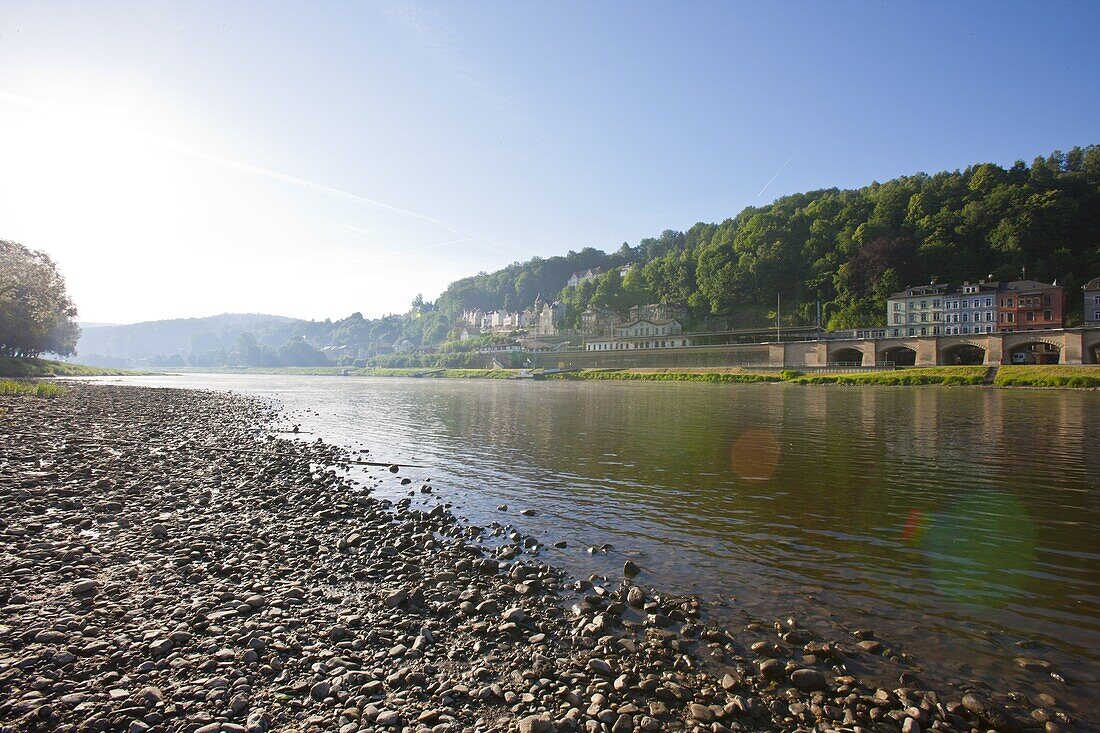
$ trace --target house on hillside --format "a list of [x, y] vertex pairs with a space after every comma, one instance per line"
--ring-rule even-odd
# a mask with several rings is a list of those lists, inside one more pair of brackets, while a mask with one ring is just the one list
[[590, 268], [586, 270], [572, 273], [566, 284], [567, 286], [576, 287], [583, 283], [594, 279], [602, 272], [602, 268]]
[[540, 293], [536, 298], [534, 305], [534, 321], [528, 326], [533, 326], [536, 335], [553, 335], [557, 333], [558, 327], [564, 315], [564, 308], [560, 300], [551, 302], [543, 301]]
[[628, 321], [648, 320], [653, 321], [664, 321], [675, 320], [682, 323], [687, 320], [688, 310], [685, 305], [678, 303], [661, 302], [655, 304], [637, 305], [630, 308]]
[[609, 336], [613, 334], [615, 327], [620, 324], [620, 316], [615, 310], [604, 307], [586, 309], [580, 316], [582, 333], [586, 336], [592, 337]]

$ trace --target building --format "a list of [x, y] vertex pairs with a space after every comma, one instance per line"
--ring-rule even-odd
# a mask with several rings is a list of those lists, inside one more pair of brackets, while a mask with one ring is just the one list
[[628, 321], [648, 320], [653, 321], [663, 321], [676, 320], [682, 323], [688, 318], [688, 308], [682, 304], [662, 302], [657, 304], [637, 305], [630, 308]]
[[1093, 279], [1083, 286], [1084, 300], [1084, 308], [1083, 312], [1084, 322], [1086, 326], [1095, 327], [1100, 327], [1100, 276]]
[[999, 331], [1008, 332], [1058, 328], [1064, 328], [1065, 290], [1056, 284], [1043, 283], [1032, 280], [1022, 280], [1002, 283], [998, 287], [997, 323]]
[[584, 271], [574, 272], [567, 281], [567, 286], [576, 287], [585, 282], [593, 280], [602, 272], [602, 268], [590, 268]]
[[586, 309], [580, 316], [582, 334], [591, 337], [601, 337], [613, 335], [615, 329], [620, 323], [620, 316], [615, 310], [604, 307]]
[[536, 298], [533, 309], [534, 319], [530, 326], [534, 327], [536, 335], [553, 335], [557, 333], [558, 326], [564, 315], [564, 309], [561, 301], [555, 301], [551, 303], [543, 301], [540, 294]]
[[629, 322], [614, 328], [614, 336], [589, 340], [585, 341], [585, 349], [589, 351], [666, 348], [686, 347], [692, 345], [692, 340], [684, 335], [682, 324], [678, 320], [652, 321], [643, 319]]
[[997, 294], [999, 283], [982, 281], [976, 283], [966, 282], [955, 288], [950, 288], [943, 298], [943, 324], [942, 333], [946, 335], [961, 335], [991, 333], [997, 331]]
[[890, 337], [939, 335], [943, 326], [944, 306], [945, 296], [954, 291], [952, 286], [933, 282], [928, 285], [909, 287], [902, 291], [890, 295], [887, 300], [887, 327]]

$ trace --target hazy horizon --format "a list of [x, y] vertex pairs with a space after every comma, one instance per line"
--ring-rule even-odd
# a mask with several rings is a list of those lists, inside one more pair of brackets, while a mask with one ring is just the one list
[[50, 253], [67, 279], [82, 321], [115, 324], [231, 313], [263, 313], [315, 320], [403, 312], [417, 292], [432, 301], [450, 281], [536, 255], [546, 257], [589, 246], [607, 250], [701, 221], [718, 221], [787, 193], [823, 188], [850, 188], [907, 174], [957, 169], [981, 160], [1002, 164], [1100, 141], [1100, 101], [1088, 93], [1099, 53], [1092, 37], [1100, 9], [1089, 4], [873, 5], [763, 4], [439, 4], [99, 3], [10, 2], [0, 11], [0, 236]]

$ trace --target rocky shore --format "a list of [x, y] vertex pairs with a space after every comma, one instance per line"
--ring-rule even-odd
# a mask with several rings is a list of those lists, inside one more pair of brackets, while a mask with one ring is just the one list
[[[274, 731], [512, 731], [822, 731], [1059, 731], [1085, 728], [1048, 696], [974, 689], [924, 690], [901, 654], [866, 630], [841, 640], [819, 638], [790, 617], [748, 627], [755, 643], [740, 642], [747, 629], [720, 629], [695, 599], [670, 597], [646, 587], [629, 563], [621, 578], [572, 579], [539, 559], [540, 540], [507, 525], [475, 527], [456, 519], [443, 503], [428, 511], [376, 499], [343, 470], [356, 457], [328, 444], [279, 439], [264, 430], [281, 423], [277, 412], [260, 402], [225, 393], [76, 385], [58, 399], [0, 398], [0, 730], [253, 732]], [[431, 492], [430, 482], [413, 481], [395, 466], [378, 480], [404, 481], [412, 493]], [[889, 687], [874, 685], [861, 672], [873, 669], [898, 681]]]

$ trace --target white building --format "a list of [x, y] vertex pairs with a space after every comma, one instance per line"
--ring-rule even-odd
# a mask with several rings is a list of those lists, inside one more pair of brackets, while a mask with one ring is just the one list
[[590, 339], [585, 342], [585, 349], [589, 351], [604, 351], [638, 349], [673, 348], [680, 348], [692, 345], [692, 339], [682, 334], [682, 324], [676, 320], [660, 321], [638, 320], [616, 327], [614, 337]]

